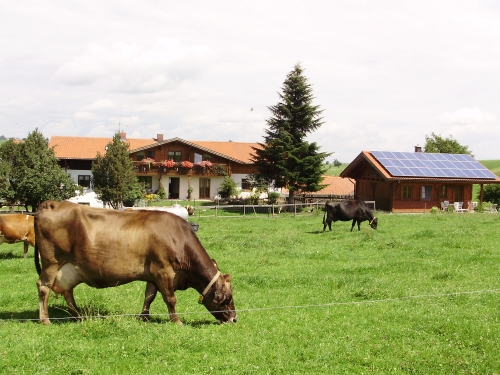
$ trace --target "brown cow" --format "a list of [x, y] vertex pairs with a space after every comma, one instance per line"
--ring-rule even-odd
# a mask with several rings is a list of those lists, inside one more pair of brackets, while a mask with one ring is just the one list
[[231, 275], [221, 274], [216, 264], [212, 261], [188, 222], [174, 214], [162, 211], [134, 210], [121, 211], [90, 207], [67, 202], [45, 201], [38, 208], [35, 220], [36, 245], [35, 250], [35, 264], [40, 277], [37, 283], [39, 296], [39, 320], [49, 325], [48, 300], [50, 291], [64, 296], [73, 316], [79, 317], [73, 294], [74, 287], [81, 283], [98, 288], [112, 287], [138, 280], [147, 282], [142, 318], [148, 318], [150, 305], [159, 289], [168, 308], [171, 320], [182, 325], [175, 310], [176, 300], [175, 291], [192, 287], [201, 294], [200, 300], [216, 319], [222, 322], [236, 322], [237, 318], [232, 297]]
[[18, 242], [24, 242], [24, 258], [27, 258], [28, 246], [29, 245], [35, 246], [34, 223], [33, 215], [17, 214], [2, 214], [0, 217], [0, 244], [4, 243], [8, 243], [10, 244]]

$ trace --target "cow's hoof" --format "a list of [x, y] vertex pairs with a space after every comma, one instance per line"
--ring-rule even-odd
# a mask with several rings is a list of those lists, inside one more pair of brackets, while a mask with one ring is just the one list
[[149, 311], [142, 311], [140, 315], [140, 319], [144, 322], [148, 322], [150, 320], [150, 316]]

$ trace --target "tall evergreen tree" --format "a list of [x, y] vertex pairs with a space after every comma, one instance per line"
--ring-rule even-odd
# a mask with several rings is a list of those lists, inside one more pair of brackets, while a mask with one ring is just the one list
[[[98, 152], [96, 159], [92, 165], [92, 171], [93, 177], [92, 182], [92, 186], [98, 197], [102, 202], [108, 204], [115, 209], [121, 208], [124, 201], [130, 201], [139, 198], [142, 190], [135, 173], [133, 165], [129, 156], [129, 144], [121, 141], [120, 133], [116, 133], [112, 141], [107, 146], [107, 153], [103, 156]], [[137, 196], [131, 197], [131, 192]]]
[[29, 134], [24, 141], [17, 143], [13, 141], [8, 141], [2, 145], [0, 154], [3, 162], [9, 166], [3, 170], [7, 172], [7, 180], [4, 181], [6, 187], [8, 184], [9, 199], [19, 201], [22, 205], [31, 206], [33, 212], [43, 200], [62, 200], [67, 199], [76, 195], [77, 186], [69, 174], [66, 173], [59, 165], [53, 149], [48, 147], [48, 139], [44, 138], [42, 133], [37, 129]]
[[282, 93], [278, 93], [280, 100], [276, 105], [268, 107], [273, 115], [266, 121], [269, 128], [265, 130], [264, 142], [260, 144], [261, 148], [255, 148], [253, 158], [258, 170], [256, 178], [261, 178], [278, 188], [286, 187], [289, 191], [289, 202], [293, 204], [295, 192], [312, 192], [320, 190], [325, 186], [320, 184], [323, 180], [324, 166], [324, 161], [331, 153], [320, 152], [320, 147], [315, 143], [308, 143], [305, 136], [320, 127], [323, 123], [321, 116], [322, 111], [318, 105], [312, 105], [313, 97], [312, 88], [303, 74], [303, 70], [298, 63], [287, 76], [282, 88]]

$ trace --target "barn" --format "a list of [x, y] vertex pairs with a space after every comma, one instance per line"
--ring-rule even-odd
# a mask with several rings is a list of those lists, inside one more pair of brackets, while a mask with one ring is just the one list
[[363, 151], [341, 172], [340, 176], [355, 181], [354, 198], [368, 201], [374, 201], [377, 209], [392, 212], [427, 212], [432, 206], [441, 207], [441, 202], [464, 202], [463, 208], [468, 208], [469, 202], [476, 200], [473, 196], [473, 184], [480, 184], [480, 201], [482, 201], [483, 184], [500, 184], [500, 179], [471, 156], [462, 154], [426, 153], [420, 152], [420, 148], [416, 147], [414, 152]]

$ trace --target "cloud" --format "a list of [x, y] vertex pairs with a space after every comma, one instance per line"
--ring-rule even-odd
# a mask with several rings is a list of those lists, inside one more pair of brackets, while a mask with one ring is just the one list
[[166, 38], [159, 38], [156, 43], [148, 48], [141, 48], [137, 45], [120, 42], [115, 43], [108, 47], [97, 43], [89, 43], [83, 54], [64, 64], [57, 70], [53, 77], [55, 81], [68, 86], [100, 86], [106, 91], [133, 93], [153, 93], [167, 90], [185, 81], [196, 78], [209, 66], [213, 56], [212, 50], [206, 47], [182, 45], [178, 40]]
[[495, 115], [487, 113], [482, 112], [477, 106], [472, 108], [461, 108], [451, 113], [447, 112], [443, 113], [440, 117], [441, 123], [447, 125], [462, 125], [481, 124], [494, 121], [498, 118]]
[[94, 102], [90, 105], [86, 107], [87, 110], [92, 111], [107, 109], [114, 108], [116, 107], [116, 103], [112, 100], [108, 99], [102, 99], [104, 100], [99, 100]]

